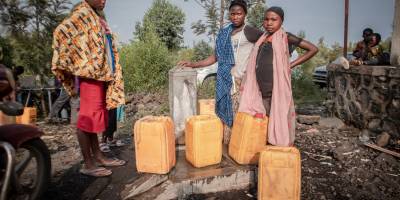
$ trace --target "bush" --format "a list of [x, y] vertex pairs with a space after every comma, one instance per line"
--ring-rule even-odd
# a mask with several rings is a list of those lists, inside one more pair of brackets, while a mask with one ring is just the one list
[[173, 55], [174, 61], [172, 62], [177, 63], [180, 61], [191, 61], [193, 58], [194, 54], [194, 50], [190, 48], [186, 48], [188, 49], [181, 49], [177, 51], [172, 51], [171, 53], [172, 57]]
[[322, 103], [326, 98], [326, 91], [321, 90], [318, 86], [313, 83], [311, 76], [306, 73], [305, 73], [299, 68], [300, 69], [295, 69], [292, 74], [292, 91], [294, 100], [296, 105], [307, 104]]
[[216, 80], [214, 77], [210, 77], [206, 79], [202, 84], [198, 86], [198, 92], [197, 90], [198, 99], [214, 99], [215, 97], [215, 88]]
[[122, 47], [120, 63], [122, 66], [124, 71], [125, 87], [127, 92], [136, 91], [154, 91], [166, 87], [168, 79], [168, 71], [173, 67], [173, 60], [165, 44], [161, 42], [153, 27], [144, 34], [143, 40], [134, 41], [127, 45]]
[[210, 56], [213, 52], [213, 48], [206, 42], [202, 40], [201, 41], [195, 44], [193, 48], [194, 54], [192, 60], [195, 61], [199, 61], [204, 59]]

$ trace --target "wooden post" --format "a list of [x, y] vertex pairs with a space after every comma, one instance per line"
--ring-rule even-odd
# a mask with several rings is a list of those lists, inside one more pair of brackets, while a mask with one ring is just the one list
[[394, 15], [393, 28], [393, 32], [391, 44], [391, 65], [396, 66], [400, 66], [400, 0], [395, 0], [395, 8]]
[[348, 38], [348, 23], [349, 7], [349, 0], [345, 0], [345, 11], [344, 28], [344, 38], [343, 51], [343, 55], [346, 59], [347, 56], [347, 52]]

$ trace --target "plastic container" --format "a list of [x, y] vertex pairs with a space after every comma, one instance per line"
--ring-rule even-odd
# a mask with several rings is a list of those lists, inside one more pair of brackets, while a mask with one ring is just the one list
[[246, 113], [238, 112], [235, 117], [228, 149], [229, 154], [237, 163], [242, 164], [255, 164], [258, 162], [259, 152], [264, 149], [267, 143], [268, 117], [254, 117]]
[[301, 163], [300, 154], [299, 150], [294, 147], [286, 147], [268, 146], [262, 151], [260, 155], [258, 177], [258, 199], [261, 200], [300, 200], [301, 188]]
[[38, 110], [34, 107], [25, 107], [24, 110], [23, 114], [21, 116], [17, 116], [16, 119], [16, 123], [19, 124], [33, 125], [34, 126], [36, 125], [37, 111]]
[[137, 171], [149, 173], [164, 174], [168, 173], [176, 164], [175, 145], [174, 125], [170, 117], [156, 116], [147, 116], [137, 121], [134, 126], [134, 132], [135, 150]]
[[201, 115], [216, 115], [215, 112], [215, 99], [201, 99], [199, 100], [198, 101], [198, 114]]
[[189, 118], [186, 123], [185, 133], [185, 137], [186, 151], [185, 153], [187, 161], [191, 163], [194, 167], [203, 167], [220, 163], [222, 158], [223, 127], [222, 123], [219, 118], [214, 115], [197, 115]]

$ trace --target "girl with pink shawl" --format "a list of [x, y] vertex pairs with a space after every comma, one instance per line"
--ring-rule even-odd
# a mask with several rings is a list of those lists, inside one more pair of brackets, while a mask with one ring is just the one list
[[[239, 108], [239, 112], [244, 112], [253, 115], [265, 114], [269, 116], [268, 135], [268, 142], [273, 145], [280, 146], [293, 146], [295, 138], [295, 114], [294, 103], [292, 95], [291, 78], [291, 68], [292, 68], [307, 61], [318, 52], [317, 47], [309, 42], [301, 39], [283, 30], [282, 25], [284, 17], [284, 13], [282, 9], [278, 7], [272, 7], [265, 11], [265, 16], [263, 26], [267, 32], [257, 42], [252, 51], [246, 71], [246, 78], [243, 87]], [[259, 70], [265, 62], [271, 62], [264, 59], [272, 59], [272, 68], [268, 72], [272, 71], [272, 80], [265, 80], [272, 83], [272, 96], [268, 102], [263, 99], [265, 89], [262, 81], [268, 75], [261, 73], [266, 71]], [[307, 52], [290, 63], [289, 60], [289, 43], [294, 44]], [[261, 52], [260, 46], [268, 47], [273, 49], [267, 50], [273, 56], [260, 57]], [[262, 85], [259, 87], [259, 82]]]

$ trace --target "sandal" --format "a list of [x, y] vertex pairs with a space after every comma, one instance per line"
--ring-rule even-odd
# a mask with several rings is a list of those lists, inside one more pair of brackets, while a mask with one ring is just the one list
[[126, 145], [120, 140], [112, 139], [114, 140], [109, 141], [111, 140], [107, 140], [107, 144], [112, 147], [117, 146], [115, 147], [120, 147]]
[[101, 152], [106, 153], [110, 152], [111, 151], [109, 145], [106, 143], [100, 143], [99, 146]]
[[113, 167], [122, 166], [126, 164], [126, 161], [124, 160], [119, 159], [115, 158], [113, 159], [111, 159], [113, 160], [105, 163], [101, 162], [99, 162], [100, 166], [107, 167]]
[[91, 169], [81, 168], [79, 171], [81, 174], [89, 176], [98, 177], [103, 177], [110, 176], [112, 173], [112, 171], [107, 169], [103, 167], [99, 167], [97, 168]]

